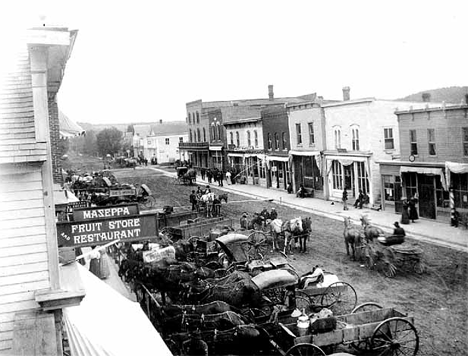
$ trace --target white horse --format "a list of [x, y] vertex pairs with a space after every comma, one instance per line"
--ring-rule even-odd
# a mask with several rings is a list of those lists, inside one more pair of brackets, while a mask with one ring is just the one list
[[286, 254], [286, 248], [292, 253], [292, 247], [293, 235], [299, 233], [303, 232], [302, 218], [298, 217], [290, 220], [284, 221], [280, 219], [274, 219], [269, 223], [270, 231], [273, 237], [273, 249], [278, 249], [278, 237], [284, 234], [284, 248], [283, 253]]
[[198, 203], [199, 203], [199, 207], [202, 206], [204, 206], [206, 211], [206, 217], [212, 217], [213, 200], [215, 199], [215, 195], [212, 191], [201, 196]]

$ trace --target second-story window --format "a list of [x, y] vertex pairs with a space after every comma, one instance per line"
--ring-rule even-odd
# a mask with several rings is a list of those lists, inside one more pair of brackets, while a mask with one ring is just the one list
[[258, 147], [258, 133], [255, 129], [254, 131], [254, 139], [255, 147]]
[[170, 139], [169, 138], [165, 138], [165, 144], [168, 145], [170, 144]]
[[207, 129], [203, 128], [203, 142], [206, 142], [206, 130]]
[[268, 149], [271, 150], [272, 148], [272, 142], [271, 133], [268, 133], [267, 137], [268, 143]]
[[386, 128], [384, 129], [384, 133], [385, 149], [387, 150], [394, 149], [394, 145], [393, 130], [392, 128]]
[[236, 131], [236, 143], [237, 147], [240, 147], [240, 138], [239, 133], [240, 132]]
[[353, 151], [359, 151], [359, 131], [357, 128], [353, 128], [355, 129], [352, 129], [352, 147]]
[[197, 128], [197, 132], [198, 142], [202, 141], [201, 140], [200, 130], [201, 129]]
[[222, 140], [222, 136], [221, 125], [218, 121], [217, 126], [217, 138], [220, 142]]
[[199, 116], [199, 112], [196, 112], [196, 119], [198, 125], [200, 122]]
[[315, 143], [315, 138], [314, 131], [313, 122], [309, 123], [308, 122], [309, 136], [309, 145], [314, 145]]
[[302, 144], [302, 138], [301, 125], [302, 124], [298, 123], [296, 125], [296, 132], [297, 144], [300, 145]]
[[179, 142], [183, 142], [183, 137], [179, 137]]
[[276, 131], [274, 135], [275, 141], [275, 148], [277, 151], [280, 147], [278, 146], [280, 145], [279, 142], [279, 135]]
[[464, 156], [468, 156], [468, 127], [463, 127], [465, 128], [462, 128], [463, 133], [462, 131], [463, 148], [463, 152]]
[[418, 155], [417, 139], [416, 130], [409, 130], [410, 138], [410, 154], [413, 155]]
[[283, 150], [287, 150], [287, 142], [286, 133], [284, 132], [282, 132], [282, 148]]
[[233, 145], [234, 145], [234, 137], [233, 132], [230, 132], [230, 144]]
[[251, 145], [251, 135], [250, 131], [247, 131], [247, 146], [250, 147]]
[[428, 145], [429, 155], [431, 156], [435, 156], [436, 154], [436, 148], [435, 133], [435, 129], [428, 129]]
[[192, 130], [190, 128], [189, 131], [189, 142], [193, 142]]
[[191, 113], [188, 114], [188, 120], [190, 125], [192, 122]]
[[214, 141], [216, 139], [215, 136], [215, 127], [213, 124], [210, 131], [210, 141]]
[[335, 148], [337, 149], [341, 148], [341, 131], [340, 129], [336, 129], [334, 130], [335, 142]]

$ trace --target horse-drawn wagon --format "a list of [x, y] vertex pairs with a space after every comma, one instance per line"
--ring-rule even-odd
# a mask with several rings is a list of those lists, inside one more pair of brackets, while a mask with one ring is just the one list
[[176, 167], [177, 171], [177, 176], [175, 180], [178, 184], [191, 185], [195, 184], [196, 182], [196, 171], [195, 169], [184, 166]]
[[263, 325], [265, 333], [269, 336], [270, 342], [275, 350], [283, 356], [304, 355], [325, 356], [324, 348], [327, 350], [339, 345], [350, 345], [355, 349], [363, 351], [367, 350], [375, 352], [379, 355], [400, 355], [413, 356], [417, 354], [419, 347], [419, 337], [414, 324], [414, 319], [399, 311], [394, 308], [383, 308], [368, 310], [364, 308], [357, 308], [353, 313], [337, 316], [325, 314], [323, 318], [320, 314], [304, 315], [298, 318], [283, 319], [281, 323]]

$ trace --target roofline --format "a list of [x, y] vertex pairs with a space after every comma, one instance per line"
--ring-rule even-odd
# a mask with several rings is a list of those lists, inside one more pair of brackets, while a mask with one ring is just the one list
[[257, 122], [262, 120], [262, 118], [260, 117], [256, 118], [250, 118], [237, 120], [233, 121], [223, 122], [223, 124], [224, 126], [229, 125], [239, 124], [242, 123]]
[[[364, 103], [373, 102], [377, 100], [377, 99], [373, 97], [368, 97], [370, 98], [364, 98], [351, 100], [341, 101], [335, 103], [323, 104], [322, 107], [327, 107], [342, 106], [356, 104], [360, 104]], [[387, 101], [392, 101], [390, 100], [389, 100]]]
[[435, 107], [431, 107], [414, 109], [406, 110], [401, 110], [395, 111], [395, 114], [402, 114], [419, 113], [428, 112], [441, 111], [458, 110], [463, 109], [467, 110], [468, 108], [468, 104], [451, 104], [447, 106]]
[[426, 167], [432, 167], [441, 168], [445, 167], [445, 162], [410, 162], [394, 160], [390, 161], [382, 160], [377, 160], [374, 162], [380, 165], [401, 166], [405, 166]]

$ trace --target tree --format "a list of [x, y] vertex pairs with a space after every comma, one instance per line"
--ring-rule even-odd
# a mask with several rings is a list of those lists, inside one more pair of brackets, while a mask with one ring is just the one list
[[97, 134], [97, 146], [99, 154], [106, 157], [107, 154], [114, 155], [120, 151], [122, 147], [122, 143], [123, 133], [113, 126], [112, 128], [105, 129], [101, 131]]

